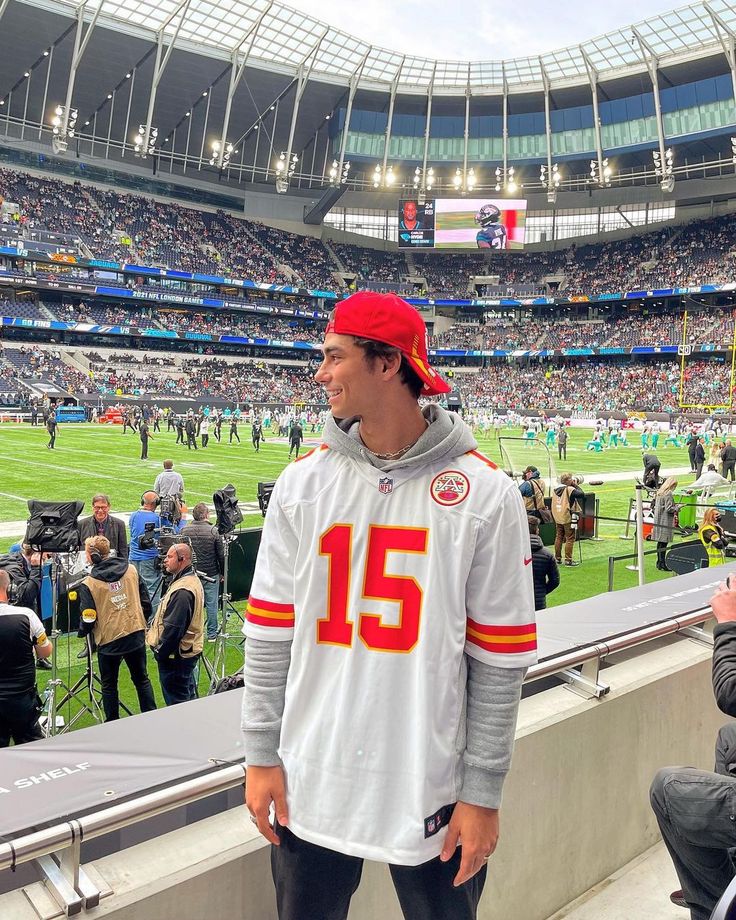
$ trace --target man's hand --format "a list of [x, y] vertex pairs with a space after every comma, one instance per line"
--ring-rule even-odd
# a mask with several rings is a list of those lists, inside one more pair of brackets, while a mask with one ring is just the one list
[[710, 603], [714, 616], [718, 623], [736, 622], [736, 590], [731, 586], [730, 577], [727, 580], [720, 583], [716, 592], [711, 599]]
[[278, 846], [280, 841], [269, 821], [270, 806], [273, 801], [277, 822], [284, 827], [288, 826], [288, 815], [284, 774], [281, 766], [268, 767], [248, 766], [246, 772], [245, 804], [260, 832], [270, 843]]
[[485, 864], [489, 856], [495, 851], [499, 834], [499, 810], [458, 802], [451, 818], [440, 858], [444, 863], [451, 858], [457, 846], [462, 845], [462, 855], [459, 870], [453, 882], [454, 886], [460, 886], [476, 874]]

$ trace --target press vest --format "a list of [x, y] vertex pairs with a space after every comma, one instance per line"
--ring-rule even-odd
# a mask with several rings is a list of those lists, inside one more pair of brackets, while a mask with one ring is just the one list
[[138, 585], [139, 574], [133, 565], [129, 565], [122, 579], [118, 581], [108, 582], [89, 576], [85, 578], [83, 583], [87, 586], [93, 598], [97, 614], [93, 632], [96, 644], [100, 647], [137, 631], [145, 629], [146, 624], [140, 600]]
[[183, 589], [190, 591], [194, 596], [194, 612], [187, 630], [179, 643], [179, 655], [183, 658], [193, 658], [203, 651], [204, 599], [202, 586], [198, 577], [194, 573], [175, 580], [170, 586], [158, 607], [153, 621], [146, 637], [146, 642], [150, 647], [155, 648], [160, 644], [163, 635], [165, 614], [169, 603], [176, 592]]
[[572, 518], [570, 498], [572, 491], [572, 486], [566, 486], [559, 494], [557, 490], [553, 490], [551, 501], [551, 510], [553, 518], [555, 522], [562, 525], [571, 523]]
[[705, 548], [708, 557], [709, 567], [723, 564], [725, 560], [723, 550], [713, 545], [713, 538], [717, 539], [723, 535], [721, 529], [713, 525], [700, 526], [699, 537]]

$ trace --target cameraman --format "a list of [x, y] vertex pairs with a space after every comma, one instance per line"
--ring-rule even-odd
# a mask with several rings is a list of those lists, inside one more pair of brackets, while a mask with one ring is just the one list
[[177, 495], [179, 499], [183, 499], [184, 489], [184, 482], [181, 474], [174, 470], [174, 462], [170, 459], [163, 460], [163, 471], [157, 475], [153, 489], [158, 495]]
[[575, 477], [570, 473], [563, 473], [560, 477], [560, 485], [553, 490], [551, 501], [551, 510], [556, 529], [554, 553], [557, 564], [561, 563], [562, 543], [566, 544], [564, 566], [576, 566], [580, 563], [573, 559], [573, 549], [577, 528], [577, 522], [585, 497], [584, 493], [579, 487], [579, 478]]
[[12, 552], [0, 557], [0, 568], [7, 572], [15, 593], [14, 602], [17, 606], [30, 608], [37, 616], [41, 616], [40, 604], [42, 579], [42, 558], [40, 553], [34, 552], [30, 545], [22, 542], [20, 552]]
[[85, 539], [85, 550], [88, 563], [92, 564], [90, 575], [85, 578], [79, 588], [79, 608], [81, 614], [79, 636], [85, 636], [92, 631], [97, 648], [105, 721], [117, 720], [119, 716], [118, 677], [121, 663], [124, 659], [137, 693], [141, 712], [151, 711], [156, 708], [153, 690], [147, 673], [145, 643], [145, 626], [152, 613], [150, 598], [145, 584], [135, 567], [124, 558], [110, 555], [110, 542], [105, 536], [93, 536]]
[[169, 549], [163, 563], [165, 569], [173, 578], [158, 608], [146, 636], [146, 642], [152, 649], [158, 665], [161, 688], [166, 704], [171, 705], [196, 698], [196, 682], [194, 673], [203, 648], [204, 598], [201, 583], [193, 569], [191, 547], [184, 543], [175, 543]]
[[[156, 543], [160, 539], [162, 526], [170, 526], [156, 511], [159, 501], [159, 495], [153, 491], [146, 491], [141, 498], [141, 508], [132, 514], [129, 520], [130, 542], [130, 562], [134, 565], [146, 586], [154, 608], [161, 598], [161, 574], [157, 565], [158, 557], [158, 549]], [[180, 526], [173, 523], [169, 524], [174, 532], [178, 532]]]
[[43, 735], [37, 720], [43, 707], [36, 688], [35, 661], [48, 658], [52, 652], [52, 644], [48, 639], [42, 624], [34, 612], [28, 608], [10, 605], [8, 601], [10, 578], [7, 572], [0, 570], [0, 748], [9, 746], [12, 737], [16, 745], [41, 739]]
[[210, 641], [216, 638], [218, 630], [218, 611], [219, 587], [224, 571], [224, 554], [222, 538], [216, 529], [209, 522], [209, 509], [203, 501], [194, 506], [192, 512], [193, 520], [184, 527], [181, 532], [182, 537], [188, 537], [193, 548], [197, 574], [208, 576], [212, 581], [202, 581], [207, 617], [207, 637]]

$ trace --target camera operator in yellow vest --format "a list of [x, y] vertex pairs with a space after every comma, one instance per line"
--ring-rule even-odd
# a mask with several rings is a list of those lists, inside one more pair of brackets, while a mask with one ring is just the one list
[[195, 669], [203, 650], [204, 608], [204, 596], [201, 583], [193, 568], [191, 547], [184, 543], [175, 543], [168, 550], [163, 563], [164, 569], [173, 578], [159, 605], [146, 637], [158, 664], [162, 692], [167, 706], [196, 698]]
[[141, 711], [146, 712], [156, 708], [153, 689], [147, 673], [145, 638], [146, 619], [151, 615], [151, 603], [146, 586], [135, 567], [124, 556], [110, 556], [111, 542], [103, 535], [89, 537], [84, 541], [87, 560], [92, 566], [90, 575], [85, 578], [78, 589], [81, 615], [79, 635], [84, 636], [91, 632], [97, 647], [105, 722], [119, 719], [118, 679], [121, 664], [124, 660], [137, 693]]

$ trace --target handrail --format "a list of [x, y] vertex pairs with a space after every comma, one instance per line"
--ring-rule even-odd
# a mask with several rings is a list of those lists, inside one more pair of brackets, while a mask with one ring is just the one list
[[712, 617], [712, 611], [708, 604], [692, 612], [635, 630], [602, 642], [592, 644], [560, 655], [531, 667], [528, 670], [525, 682], [530, 682], [559, 672], [564, 669], [576, 666], [637, 645], [704, 623]]
[[139, 797], [82, 817], [63, 822], [45, 829], [15, 838], [11, 843], [0, 843], [0, 870], [15, 869], [18, 865], [45, 856], [72, 845], [78, 839], [84, 842], [124, 828], [140, 821], [195, 802], [209, 796], [245, 784], [245, 763], [225, 768]]

